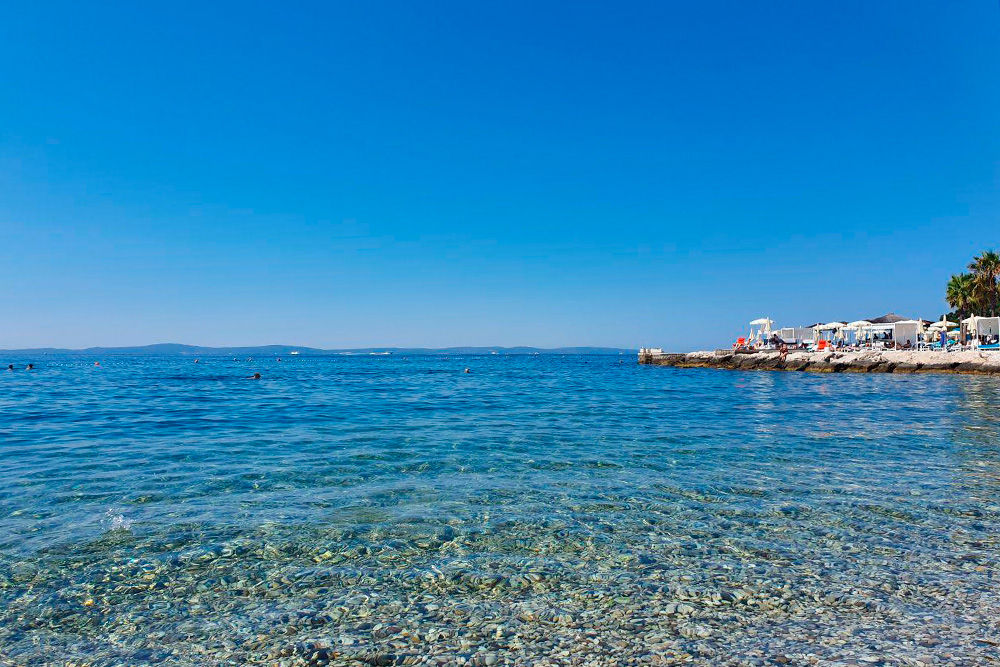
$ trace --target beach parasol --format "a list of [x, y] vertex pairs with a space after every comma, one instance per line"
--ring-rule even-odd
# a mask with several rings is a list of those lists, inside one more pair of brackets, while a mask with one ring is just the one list
[[873, 324], [890, 324], [907, 320], [903, 317], [894, 313], [888, 313], [880, 317], [875, 318], [871, 318], [869, 321]]

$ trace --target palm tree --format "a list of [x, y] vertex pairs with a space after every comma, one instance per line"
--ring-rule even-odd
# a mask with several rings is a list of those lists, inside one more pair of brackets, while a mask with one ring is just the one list
[[971, 310], [976, 306], [975, 275], [964, 273], [957, 275], [953, 275], [947, 284], [946, 297], [948, 304], [958, 312], [960, 318], [964, 318], [971, 314]]
[[984, 311], [984, 315], [995, 316], [1000, 308], [1000, 287], [998, 287], [998, 279], [1000, 279], [1000, 254], [992, 250], [986, 251], [975, 257], [968, 267], [973, 273], [975, 297], [978, 304]]

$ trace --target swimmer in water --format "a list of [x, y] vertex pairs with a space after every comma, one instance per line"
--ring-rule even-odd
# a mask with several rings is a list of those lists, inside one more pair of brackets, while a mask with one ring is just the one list
[[33, 362], [26, 365], [26, 370], [33, 370], [34, 368]]
[[94, 364], [95, 367], [99, 367], [100, 366], [100, 362], [99, 361], [95, 361]]
[[7, 368], [8, 371], [12, 371], [14, 370], [14, 366], [13, 364], [9, 364]]
[[471, 373], [471, 370], [469, 368], [465, 368], [463, 372], [466, 373]]
[[261, 379], [261, 373], [257, 372], [252, 375], [254, 376], [250, 376], [246, 379], [250, 379], [257, 380]]

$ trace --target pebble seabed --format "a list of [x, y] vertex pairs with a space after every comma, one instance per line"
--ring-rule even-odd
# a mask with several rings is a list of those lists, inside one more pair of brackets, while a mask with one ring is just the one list
[[[733, 509], [724, 500], [677, 489], [656, 503], [630, 498], [595, 498], [592, 504], [566, 508], [573, 519], [537, 523], [495, 520], [486, 510], [476, 521], [485, 529], [423, 521], [372, 530], [265, 526], [240, 533], [207, 535], [197, 526], [177, 527], [165, 535], [138, 537], [126, 529], [111, 530], [99, 540], [66, 553], [50, 551], [28, 560], [6, 559], [0, 565], [0, 664], [15, 665], [566, 665], [993, 665], [999, 660], [1000, 587], [995, 586], [997, 533], [987, 529], [983, 512], [939, 507], [940, 519], [953, 523], [951, 531], [926, 526], [924, 542], [910, 553], [894, 547], [907, 525], [927, 522], [883, 508], [845, 505], [841, 512], [817, 518], [805, 505], [758, 512]], [[867, 519], [874, 511], [890, 521], [879, 530]]]
[[1000, 461], [995, 377], [730, 373], [646, 367], [610, 359], [525, 360], [483, 359], [475, 374], [436, 372], [452, 360], [304, 360], [259, 383], [217, 380], [225, 365], [127, 359], [79, 382], [86, 361], [46, 370], [45, 383], [25, 374], [8, 376], [4, 408], [15, 424], [0, 440], [0, 666], [444, 665], [652, 665], [983, 666], [1000, 664]]

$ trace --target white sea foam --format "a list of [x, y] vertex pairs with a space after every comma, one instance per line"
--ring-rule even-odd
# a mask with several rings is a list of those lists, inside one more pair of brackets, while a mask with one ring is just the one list
[[106, 532], [121, 531], [129, 531], [133, 523], [132, 519], [126, 518], [122, 513], [116, 513], [114, 509], [108, 509], [101, 523], [106, 527]]

